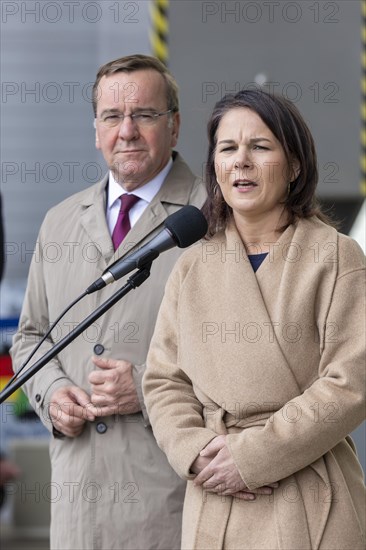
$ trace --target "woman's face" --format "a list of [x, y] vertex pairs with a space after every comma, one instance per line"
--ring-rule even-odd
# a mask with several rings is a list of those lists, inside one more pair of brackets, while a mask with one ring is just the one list
[[232, 208], [236, 222], [241, 218], [261, 219], [269, 217], [278, 220], [283, 210], [283, 202], [287, 195], [289, 182], [296, 178], [296, 174], [290, 171], [282, 146], [259, 116], [249, 108], [233, 108], [224, 115], [219, 124], [217, 132], [217, 144], [214, 156], [216, 177], [226, 203]]

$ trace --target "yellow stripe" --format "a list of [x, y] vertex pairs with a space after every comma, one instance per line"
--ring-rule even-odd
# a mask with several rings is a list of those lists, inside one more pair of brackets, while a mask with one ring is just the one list
[[366, 148], [366, 130], [364, 127], [361, 131], [360, 136], [361, 134], [361, 141], [362, 147]]
[[165, 35], [168, 31], [169, 26], [168, 19], [165, 17], [163, 15], [159, 10], [154, 9], [152, 14], [152, 18], [155, 30]]
[[162, 9], [167, 9], [169, 6], [169, 0], [156, 0], [155, 4], [159, 7], [164, 8]]
[[154, 55], [164, 63], [167, 62], [169, 53], [168, 48], [169, 18], [162, 12], [167, 10], [169, 6], [169, 0], [156, 0], [151, 6], [151, 13], [152, 29], [150, 35], [150, 41], [152, 49]]
[[362, 103], [360, 111], [361, 111], [361, 118], [363, 121], [366, 120], [366, 104], [363, 99], [363, 103]]
[[364, 155], [362, 155], [361, 160], [361, 168], [363, 173], [366, 174], [366, 156]]
[[362, 93], [365, 97], [366, 95], [366, 77], [364, 77], [361, 79], [361, 83]]
[[[19, 389], [17, 389], [14, 393], [9, 396], [6, 401], [9, 402], [16, 402], [18, 399], [20, 395], [21, 390]], [[0, 391], [2, 391], [5, 387], [8, 382], [9, 382], [10, 378], [10, 376], [0, 376]]]
[[363, 50], [361, 54], [361, 65], [364, 70], [366, 67], [366, 52]]
[[166, 61], [168, 57], [168, 49], [167, 44], [160, 39], [158, 35], [152, 35], [151, 38], [151, 42], [153, 49], [154, 55], [160, 59], [162, 61]]

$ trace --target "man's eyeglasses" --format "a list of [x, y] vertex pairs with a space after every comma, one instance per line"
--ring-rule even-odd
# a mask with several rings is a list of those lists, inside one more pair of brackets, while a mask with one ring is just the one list
[[127, 115], [120, 113], [112, 113], [104, 115], [99, 119], [100, 124], [101, 124], [107, 128], [113, 128], [121, 124], [126, 117], [130, 117], [133, 122], [139, 126], [150, 126], [154, 125], [161, 116], [171, 113], [174, 109], [171, 109], [164, 112], [159, 113], [151, 111], [143, 111], [134, 113]]

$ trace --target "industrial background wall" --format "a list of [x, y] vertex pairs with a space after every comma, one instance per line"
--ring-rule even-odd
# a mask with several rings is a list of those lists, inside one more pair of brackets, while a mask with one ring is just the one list
[[[344, 201], [360, 199], [359, 169], [361, 9], [359, 0], [290, 2], [286, 1], [175, 1], [169, 4], [169, 64], [180, 85], [183, 122], [179, 148], [197, 173], [203, 174], [206, 149], [206, 122], [214, 103], [227, 92], [266, 82], [267, 88], [283, 94], [296, 103], [310, 125], [318, 147], [320, 176], [319, 195], [324, 198], [340, 198]], [[112, 58], [134, 52], [150, 53], [149, 36], [149, 2], [59, 2], [38, 2], [2, 2], [2, 99], [1, 108], [2, 186], [7, 247], [7, 264], [5, 278], [12, 281], [25, 279], [38, 229], [47, 209], [72, 193], [97, 181], [105, 171], [105, 163], [94, 148], [93, 118], [90, 99], [91, 85], [99, 65]]]
[[323, 196], [359, 196], [360, 56], [360, 36], [361, 18], [359, 1], [345, 1], [337, 2], [288, 1], [240, 2], [170, 2], [171, 24], [170, 66], [180, 83], [184, 126], [180, 142], [184, 152], [192, 161], [196, 170], [201, 170], [207, 144], [202, 131], [213, 104], [226, 93], [267, 81], [269, 89], [283, 94], [295, 102], [309, 123], [318, 147], [320, 175], [319, 193]]
[[[266, 82], [268, 89], [284, 94], [296, 103], [309, 123], [318, 147], [320, 176], [319, 193], [322, 198], [357, 202], [360, 198], [359, 174], [361, 9], [359, 0], [331, 2], [243, 1], [213, 2], [178, 0], [169, 3], [168, 62], [180, 85], [183, 123], [179, 147], [196, 172], [203, 173], [206, 148], [206, 123], [213, 105], [224, 93]], [[149, 2], [28, 2], [2, 2], [2, 78], [1, 129], [2, 187], [7, 245], [6, 279], [20, 284], [26, 277], [37, 231], [47, 209], [72, 193], [97, 181], [105, 170], [104, 162], [94, 148], [93, 118], [90, 100], [91, 87], [97, 68], [107, 60], [133, 52], [150, 53], [149, 32]]]
[[[347, 233], [362, 201], [360, 188], [361, 4], [360, 0], [312, 0], [224, 1], [174, 0], [167, 3], [169, 24], [166, 28], [168, 64], [180, 85], [182, 122], [179, 150], [197, 173], [203, 175], [206, 152], [206, 124], [214, 103], [226, 93], [248, 86], [266, 85], [267, 89], [281, 93], [296, 103], [314, 133], [319, 157], [319, 195], [326, 205], [335, 204], [336, 213], [343, 219], [343, 230]], [[16, 317], [20, 308], [30, 261], [39, 227], [47, 210], [64, 198], [98, 181], [106, 169], [103, 159], [95, 149], [91, 100], [91, 89], [98, 67], [108, 60], [132, 53], [153, 53], [150, 39], [152, 2], [115, 0], [65, 2], [44, 0], [40, 1], [1, 1], [1, 188], [5, 229], [7, 263], [1, 291], [0, 318]], [[354, 434], [362, 462], [365, 468], [365, 431], [363, 426]], [[57, 261], [57, 250], [50, 250], [49, 261]], [[2, 333], [2, 344], [7, 343], [10, 332]]]

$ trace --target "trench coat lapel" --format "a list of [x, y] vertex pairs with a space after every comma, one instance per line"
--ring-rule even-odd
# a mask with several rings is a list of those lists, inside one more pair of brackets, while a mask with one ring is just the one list
[[270, 251], [265, 259], [256, 273], [256, 280], [265, 304], [270, 304], [273, 300], [273, 294], [276, 289], [280, 288], [283, 271], [286, 264], [285, 259], [284, 261], [285, 252], [291, 244], [294, 234], [294, 227], [291, 225], [284, 231], [276, 242], [270, 244]]
[[[220, 259], [225, 259], [225, 263], [229, 260], [230, 269], [226, 269], [224, 273], [224, 284], [228, 292], [232, 289], [235, 289], [236, 299], [243, 302], [244, 309], [251, 309], [257, 312], [258, 318], [267, 318], [268, 314], [264, 297], [263, 297], [260, 284], [256, 274], [253, 270], [246, 251], [235, 225], [231, 223], [226, 230], [225, 234], [226, 242], [224, 243], [225, 257]], [[264, 268], [262, 263], [260, 269]]]
[[146, 208], [139, 221], [130, 231], [127, 237], [115, 252], [106, 219], [106, 188], [108, 181], [108, 174], [94, 189], [92, 193], [82, 201], [80, 221], [82, 226], [89, 238], [100, 251], [101, 255], [100, 262], [101, 269], [105, 269], [110, 264], [126, 255], [133, 249], [141, 245], [144, 240], [158, 227], [162, 224], [168, 214], [166, 209], [159, 198], [160, 191], [150, 204]]
[[120, 248], [123, 250], [117, 250], [116, 253], [118, 257], [122, 257], [130, 250], [142, 244], [145, 239], [161, 225], [167, 216], [167, 212], [162, 203], [154, 198], [152, 202], [147, 206], [137, 224], [134, 225], [126, 237], [126, 243], [124, 247], [122, 242]]
[[[227, 299], [222, 301], [219, 311], [215, 305], [215, 315], [209, 304], [201, 316], [199, 311], [195, 311], [195, 316], [202, 321], [209, 318], [216, 318], [218, 325], [227, 319], [241, 319], [242, 325], [251, 324], [264, 334], [273, 321], [270, 311], [270, 303], [274, 300], [273, 296], [274, 290], [273, 281], [281, 278], [282, 266], [280, 261], [268, 266], [268, 272], [259, 280], [253, 270], [240, 237], [235, 227], [231, 225], [226, 229], [224, 240], [219, 243], [220, 251], [213, 260], [217, 265], [218, 269], [207, 274], [209, 289], [218, 288]], [[237, 347], [222, 346], [219, 340], [213, 344], [209, 354], [213, 362], [210, 367], [212, 382], [208, 384], [202, 372], [192, 367], [192, 373], [188, 373], [200, 387], [205, 387], [209, 392], [207, 397], [219, 404], [223, 401], [229, 402], [237, 398], [240, 402], [240, 386], [239, 382], [242, 378], [242, 362], [240, 357], [245, 357], [247, 379], [255, 379], [259, 375], [258, 364], [266, 372], [269, 356], [271, 368], [278, 378], [284, 380], [283, 391], [292, 395], [298, 395], [299, 387], [281, 346], [274, 334], [274, 342], [260, 341], [256, 344], [244, 339], [240, 340], [240, 356]], [[228, 383], [226, 390], [217, 382], [222, 378], [224, 368]], [[224, 365], [230, 364], [232, 368], [227, 371]], [[196, 364], [192, 356], [192, 365]], [[222, 362], [216, 359], [221, 356]], [[221, 256], [224, 249], [225, 257]], [[194, 339], [194, 333], [189, 336]], [[263, 268], [262, 264], [257, 273]]]
[[[261, 317], [266, 316], [271, 317], [271, 304], [275, 302], [274, 297], [274, 292], [280, 287], [284, 268], [286, 264], [282, 250], [287, 250], [291, 243], [294, 235], [294, 230], [293, 225], [286, 229], [277, 242], [272, 243], [271, 250], [260, 266], [258, 270], [254, 272], [248, 257], [247, 253], [235, 226], [232, 223], [226, 231], [227, 247], [228, 251], [240, 248], [240, 254], [244, 261], [237, 271], [235, 270], [236, 277], [233, 283], [238, 288], [243, 285], [243, 279], [246, 290], [246, 300], [251, 302], [255, 310], [259, 311]], [[230, 275], [235, 274], [232, 270]]]
[[108, 173], [92, 190], [92, 192], [86, 195], [81, 202], [81, 209], [80, 222], [82, 227], [88, 236], [90, 242], [94, 243], [100, 252], [98, 266], [102, 270], [104, 270], [114, 253], [113, 246], [106, 219], [106, 186], [108, 182]]
[[[81, 203], [81, 214], [80, 218], [81, 224], [90, 239], [97, 246], [101, 253], [99, 264], [100, 269], [103, 270], [109, 265], [147, 242], [151, 236], [170, 214], [179, 207], [188, 204], [195, 178], [193, 174], [177, 152], [173, 152], [173, 165], [159, 191], [145, 210], [137, 223], [132, 228], [117, 250], [114, 250], [106, 219], [106, 187], [108, 183], [108, 173], [100, 183], [95, 186], [91, 193], [84, 197]], [[174, 204], [174, 210], [169, 207]]]
[[[150, 235], [154, 233], [158, 227], [162, 225], [168, 215], [172, 213], [170, 209], [170, 205], [175, 205], [174, 211], [178, 207], [188, 204], [191, 191], [194, 180], [194, 176], [187, 166], [182, 160], [179, 154], [174, 152], [173, 155], [174, 161], [171, 169], [158, 192], [143, 213], [138, 223], [133, 226], [127, 237], [129, 250], [145, 243]], [[121, 251], [119, 255], [121, 257], [127, 252]]]
[[[124, 256], [132, 250], [144, 245], [156, 232], [170, 214], [177, 210], [177, 207], [181, 207], [189, 203], [190, 196], [195, 179], [193, 174], [177, 152], [173, 152], [173, 165], [171, 169], [158, 192], [144, 211], [138, 222], [133, 226], [123, 242], [110, 259], [112, 262]], [[173, 209], [169, 208], [174, 205]]]

